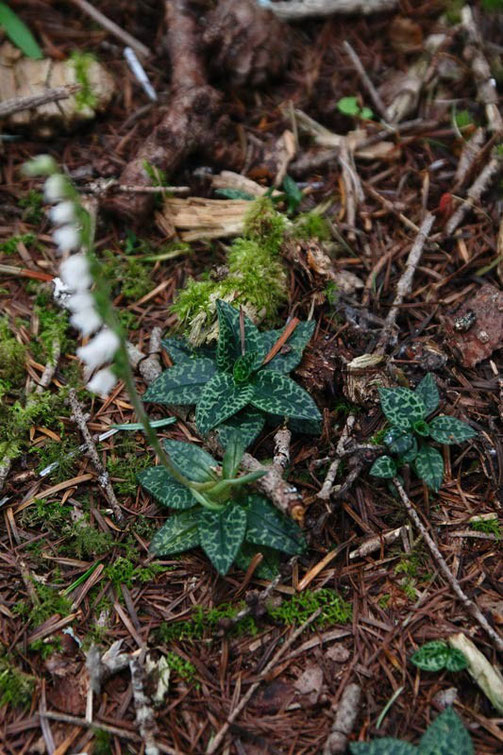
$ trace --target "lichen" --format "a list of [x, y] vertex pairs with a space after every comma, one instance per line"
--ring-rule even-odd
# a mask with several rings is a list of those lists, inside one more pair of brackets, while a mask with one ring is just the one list
[[244, 235], [233, 242], [229, 248], [225, 274], [212, 277], [207, 276], [198, 281], [190, 279], [175, 301], [173, 311], [177, 314], [189, 340], [193, 345], [198, 346], [217, 337], [216, 300], [222, 299], [242, 308], [256, 322], [271, 321], [287, 297], [286, 273], [280, 256], [280, 249], [286, 226], [285, 218], [275, 211], [270, 199], [262, 198], [252, 203], [245, 222]]

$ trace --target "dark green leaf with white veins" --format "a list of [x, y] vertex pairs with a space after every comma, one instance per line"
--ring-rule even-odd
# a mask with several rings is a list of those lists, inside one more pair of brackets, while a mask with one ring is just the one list
[[419, 451], [414, 462], [414, 467], [418, 476], [426, 483], [429, 488], [436, 492], [438, 491], [443, 481], [444, 469], [443, 458], [437, 449], [430, 446], [425, 445]]
[[174, 404], [196, 403], [205, 385], [216, 374], [216, 368], [214, 362], [207, 358], [189, 360], [166, 370], [149, 386], [143, 396], [143, 400], [157, 403]]
[[[304, 350], [312, 336], [315, 328], [315, 320], [299, 323], [290, 337], [274, 358], [262, 368], [266, 370], [272, 370], [286, 374], [295, 368], [301, 361]], [[266, 331], [260, 335], [261, 342], [267, 355], [284, 331], [282, 329]]]
[[199, 508], [194, 508], [189, 510], [173, 514], [155, 535], [150, 544], [150, 552], [160, 556], [166, 556], [188, 550], [199, 545], [198, 520]]
[[476, 436], [476, 431], [468, 424], [456, 418], [444, 415], [439, 415], [430, 422], [430, 434], [433, 439], [440, 443], [447, 444], [454, 444], [461, 443]]
[[468, 662], [466, 658], [462, 652], [456, 648], [449, 647], [449, 654], [446, 660], [445, 667], [447, 671], [455, 672], [460, 671], [468, 667]]
[[462, 721], [452, 708], [448, 708], [442, 713], [441, 713], [429, 727], [419, 742], [418, 755], [474, 755], [474, 748], [469, 734], [463, 725]]
[[223, 477], [228, 479], [234, 477], [240, 465], [244, 453], [245, 447], [241, 435], [237, 429], [232, 434], [227, 444], [223, 458], [222, 465]]
[[[219, 335], [216, 360], [219, 369], [231, 373], [237, 358], [243, 354], [240, 324], [240, 311], [224, 300], [219, 300], [216, 305], [219, 325]], [[257, 359], [260, 364], [263, 349], [260, 345], [260, 333], [249, 317], [244, 314], [244, 353], [257, 352]]]
[[427, 643], [418, 649], [411, 657], [411, 662], [419, 668], [426, 671], [437, 672], [445, 667], [450, 648], [444, 641], [433, 641]]
[[227, 573], [239, 550], [245, 536], [247, 518], [245, 509], [237, 503], [230, 503], [220, 512], [204, 510], [199, 514], [199, 536], [201, 546], [218, 572], [223, 575]]
[[217, 431], [220, 443], [223, 448], [226, 448], [234, 431], [238, 431], [242, 442], [246, 448], [253, 442], [263, 429], [265, 422], [265, 417], [263, 413], [251, 407], [247, 407], [228, 419], [217, 427]]
[[293, 418], [319, 420], [321, 416], [316, 404], [307, 392], [288, 377], [277, 372], [260, 370], [252, 379], [254, 390], [250, 404], [263, 411]]
[[385, 737], [381, 739], [377, 739], [372, 742], [366, 743], [361, 742], [357, 743], [350, 743], [349, 748], [352, 755], [419, 755], [417, 748], [409, 743], [393, 738]]
[[168, 337], [161, 341], [162, 345], [169, 355], [172, 361], [177, 364], [193, 360], [197, 357], [191, 346], [186, 343], [183, 339]]
[[391, 424], [399, 427], [410, 428], [416, 421], [424, 418], [427, 413], [422, 399], [416, 394], [408, 388], [399, 387], [390, 389], [386, 388], [380, 388], [379, 392], [381, 404], [381, 408], [386, 417]]
[[257, 352], [249, 352], [237, 358], [233, 367], [233, 377], [236, 384], [244, 383], [248, 381], [254, 370], [257, 359]]
[[417, 386], [415, 392], [422, 400], [426, 410], [426, 416], [427, 416], [437, 409], [440, 399], [437, 385], [434, 377], [432, 373], [427, 373]]
[[278, 575], [280, 559], [278, 551], [263, 545], [259, 546], [244, 542], [236, 556], [235, 562], [238, 567], [244, 571], [247, 570], [253, 558], [259, 553], [264, 557], [254, 572], [254, 576], [263, 579], [273, 579]]
[[216, 375], [207, 384], [196, 407], [196, 423], [201, 433], [205, 435], [214, 427], [238, 412], [248, 404], [252, 398], [254, 393], [253, 386], [248, 383], [236, 385], [231, 374], [223, 372]]
[[157, 466], [141, 471], [138, 475], [138, 479], [141, 485], [158, 501], [165, 506], [181, 510], [191, 508], [197, 504], [189, 488], [177, 482], [163, 466]]
[[247, 497], [247, 514], [248, 522], [246, 532], [246, 541], [258, 545], [265, 545], [292, 555], [300, 554], [306, 549], [305, 541], [300, 527], [292, 520], [278, 512], [265, 498], [257, 494], [252, 494]]
[[387, 455], [383, 455], [376, 460], [368, 472], [372, 475], [380, 478], [387, 479], [395, 477], [397, 473], [397, 467], [393, 459]]
[[173, 462], [182, 474], [194, 482], [204, 482], [216, 479], [215, 473], [211, 471], [218, 467], [218, 463], [212, 456], [199, 446], [186, 442], [170, 440], [164, 440], [164, 447]]
[[415, 437], [412, 433], [405, 429], [397, 427], [393, 427], [388, 431], [387, 431], [383, 438], [384, 444], [388, 446], [390, 453], [402, 457], [409, 452], [416, 450], [417, 452], [417, 442]]

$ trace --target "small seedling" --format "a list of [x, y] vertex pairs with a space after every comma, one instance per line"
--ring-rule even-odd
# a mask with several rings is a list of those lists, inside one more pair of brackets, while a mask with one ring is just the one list
[[453, 755], [474, 755], [474, 749], [470, 737], [461, 720], [452, 708], [448, 708], [440, 714], [425, 732], [417, 746], [395, 738], [387, 737], [375, 740], [369, 743], [351, 743], [349, 747], [352, 755]]
[[460, 671], [467, 668], [468, 664], [466, 659], [462, 652], [455, 648], [450, 647], [446, 642], [439, 640], [426, 643], [413, 654], [410, 659], [413, 664], [422, 670], [427, 671], [437, 672], [444, 669], [451, 672]]
[[262, 475], [262, 471], [254, 472], [238, 477], [237, 473], [244, 451], [244, 446], [238, 433], [233, 433], [220, 466], [214, 458], [201, 448], [187, 443], [170, 440], [165, 441], [165, 449], [181, 474], [195, 483], [210, 483], [204, 492], [180, 484], [164, 466], [151, 467], [138, 475], [139, 483], [163, 505], [176, 510], [152, 539], [150, 551], [159, 556], [167, 556], [201, 546], [220, 575], [226, 573], [234, 562], [245, 570], [258, 551], [263, 554], [269, 567], [279, 562], [279, 551], [294, 555], [304, 552], [305, 544], [301, 530], [296, 523], [281, 514], [263, 497], [248, 490], [246, 485]]
[[353, 96], [348, 96], [340, 99], [337, 103], [338, 110], [344, 115], [365, 120], [369, 120], [373, 118], [374, 114], [370, 108], [366, 107], [360, 107], [357, 97]]
[[440, 414], [428, 422], [425, 420], [438, 408], [439, 398], [438, 389], [433, 375], [429, 372], [419, 384], [415, 391], [402, 387], [389, 389], [385, 388], [379, 389], [382, 410], [391, 426], [384, 435], [383, 442], [388, 448], [391, 455], [383, 455], [376, 460], [370, 470], [370, 474], [378, 477], [390, 479], [397, 476], [399, 468], [405, 464], [412, 464], [417, 475], [434, 491], [438, 491], [443, 481], [444, 471], [443, 457], [437, 449], [427, 443], [425, 439], [430, 438], [438, 443], [451, 445], [461, 443], [474, 437], [476, 433], [468, 424], [456, 418]]
[[271, 351], [283, 334], [278, 329], [260, 333], [249, 318], [225, 301], [217, 301], [219, 336], [217, 350], [208, 348], [195, 351], [181, 340], [168, 339], [163, 342], [176, 366], [165, 371], [149, 387], [143, 397], [147, 401], [164, 404], [196, 404], [196, 423], [200, 432], [205, 435], [214, 428], [218, 428], [220, 441], [225, 446], [234, 430], [238, 428], [247, 447], [261, 431], [267, 414], [318, 423], [321, 418], [319, 411], [310, 395], [286, 375], [299, 364], [305, 347], [312, 335], [315, 322], [301, 322], [275, 355], [270, 359]]

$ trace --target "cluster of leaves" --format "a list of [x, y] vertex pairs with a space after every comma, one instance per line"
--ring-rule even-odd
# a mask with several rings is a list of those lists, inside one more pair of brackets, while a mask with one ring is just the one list
[[347, 96], [341, 98], [337, 103], [337, 110], [344, 115], [351, 117], [367, 120], [372, 119], [374, 115], [373, 111], [369, 108], [365, 106], [361, 107], [358, 101], [358, 98], [354, 96]]
[[382, 410], [391, 426], [384, 435], [383, 441], [392, 456], [384, 455], [378, 458], [371, 468], [370, 474], [382, 478], [396, 478], [400, 466], [407, 463], [412, 464], [417, 475], [434, 491], [438, 491], [443, 481], [444, 471], [443, 457], [437, 449], [425, 442], [427, 437], [441, 444], [457, 444], [472, 438], [477, 434], [468, 424], [456, 418], [440, 414], [427, 423], [426, 419], [437, 409], [440, 400], [437, 385], [432, 374], [428, 373], [414, 391], [403, 387], [389, 389], [385, 388], [379, 389]]
[[468, 667], [468, 663], [464, 655], [460, 650], [451, 647], [444, 641], [438, 640], [429, 642], [420, 647], [411, 657], [411, 662], [422, 670], [436, 672], [444, 669], [451, 672], [460, 671]]
[[179, 472], [191, 481], [197, 483], [211, 483], [203, 493], [179, 483], [164, 466], [151, 467], [138, 475], [141, 485], [163, 505], [176, 511], [151, 540], [150, 551], [160, 556], [167, 556], [201, 546], [219, 574], [226, 574], [233, 562], [245, 570], [257, 552], [262, 553], [263, 559], [258, 571], [264, 578], [276, 573], [280, 551], [293, 555], [304, 552], [305, 543], [300, 529], [296, 523], [279, 513], [263, 496], [246, 491], [246, 485], [262, 475], [263, 471], [250, 473], [240, 477], [236, 476], [245, 448], [236, 432], [231, 438], [224, 455], [221, 469], [213, 457], [201, 448], [187, 443], [169, 440], [165, 441], [165, 448]]
[[474, 749], [470, 737], [461, 720], [452, 708], [448, 708], [440, 714], [425, 732], [417, 746], [395, 738], [387, 737], [375, 740], [369, 743], [350, 743], [350, 749], [351, 755], [454, 755], [474, 755]]
[[164, 344], [176, 366], [164, 371], [158, 379], [151, 384], [144, 395], [144, 400], [165, 404], [196, 404], [196, 421], [199, 431], [204, 435], [214, 428], [218, 428], [221, 444], [226, 445], [234, 431], [238, 430], [247, 447], [264, 427], [266, 413], [279, 417], [305, 421], [301, 430], [319, 432], [320, 412], [308, 393], [286, 375], [300, 363], [303, 351], [313, 332], [314, 322], [300, 322], [285, 344], [272, 359], [266, 358], [283, 333], [279, 330], [271, 330], [261, 334], [249, 318], [225, 301], [217, 301], [219, 336], [216, 350], [206, 348], [195, 352], [182, 341], [167, 339]]

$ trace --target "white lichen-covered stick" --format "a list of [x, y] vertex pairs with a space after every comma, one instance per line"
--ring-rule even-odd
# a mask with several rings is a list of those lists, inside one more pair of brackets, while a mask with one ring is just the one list
[[398, 4], [398, 0], [296, 0], [277, 2], [270, 2], [266, 0], [259, 0], [261, 5], [270, 9], [281, 19], [287, 21], [292, 21], [314, 16], [325, 16], [333, 14], [359, 14], [366, 15], [393, 10]]
[[406, 510], [409, 517], [417, 528], [430, 551], [436, 564], [465, 608], [473, 617], [491, 640], [498, 651], [503, 654], [503, 640], [489, 623], [476, 604], [464, 591], [457, 580], [454, 576], [436, 544], [419, 516], [400, 482], [397, 478], [393, 478], [393, 483]]
[[323, 748], [323, 755], [339, 755], [346, 752], [348, 737], [351, 733], [359, 713], [361, 698], [361, 689], [359, 685], [355, 683], [350, 683], [345, 689], [337, 706], [335, 718], [330, 734]]
[[145, 692], [145, 675], [143, 667], [138, 657], [131, 657], [129, 661], [129, 666], [131, 675], [133, 698], [136, 711], [136, 722], [139, 728], [140, 734], [145, 747], [145, 755], [159, 755], [160, 752], [155, 740], [155, 736], [157, 732], [157, 726], [155, 720], [155, 716], [150, 699]]
[[387, 316], [379, 341], [375, 350], [376, 354], [384, 352], [388, 343], [391, 339], [400, 307], [406, 295], [410, 292], [414, 275], [422, 255], [423, 250], [435, 219], [434, 213], [428, 212], [422, 222], [415, 240], [410, 252], [404, 271], [397, 285], [395, 298], [392, 306]]
[[353, 428], [357, 418], [351, 413], [347, 418], [347, 419], [336, 448], [336, 455], [330, 466], [322, 487], [317, 497], [322, 500], [329, 500], [331, 495], [335, 480], [344, 452], [344, 447], [351, 434]]

